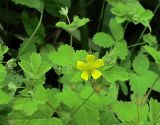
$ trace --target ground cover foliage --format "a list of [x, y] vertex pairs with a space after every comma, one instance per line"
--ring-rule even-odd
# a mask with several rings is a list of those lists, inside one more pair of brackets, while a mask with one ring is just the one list
[[85, 0], [2, 0], [0, 2], [0, 125], [94, 125], [156, 125], [160, 124], [160, 100], [159, 96], [160, 90], [160, 67], [159, 32], [160, 28], [158, 15], [159, 11], [160, 1], [156, 0], [152, 1], [142, 0], [101, 0], [97, 1], [93, 0], [89, 1]]

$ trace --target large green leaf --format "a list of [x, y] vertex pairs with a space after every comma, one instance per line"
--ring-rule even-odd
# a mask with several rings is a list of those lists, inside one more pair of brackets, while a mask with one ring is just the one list
[[124, 68], [123, 68], [119, 66], [116, 65], [102, 72], [103, 74], [103, 76], [105, 79], [106, 80], [109, 82], [113, 83], [117, 81], [125, 81], [129, 79], [129, 75]]
[[52, 64], [52, 65], [56, 65], [54, 64], [61, 66], [76, 66], [77, 61], [84, 60], [84, 59], [86, 55], [86, 51], [80, 50], [81, 51], [77, 51], [75, 52], [73, 48], [74, 47], [72, 47], [68, 45], [61, 45], [58, 49], [58, 51], [53, 51], [48, 54], [48, 58], [51, 60]]
[[130, 81], [131, 89], [134, 93], [135, 94], [139, 95], [140, 96], [144, 96], [142, 95], [146, 94], [146, 92], [151, 86], [154, 82], [157, 76], [157, 74], [154, 74], [156, 73], [150, 71], [146, 71], [144, 74], [140, 75], [134, 74], [135, 73], [130, 74]]
[[26, 125], [63, 125], [63, 124], [60, 119], [56, 118], [38, 118], [40, 119], [36, 118], [35, 119], [33, 118], [29, 119], [9, 119], [9, 125], [23, 125], [21, 124]]
[[121, 23], [125, 21], [126, 20], [130, 22], [132, 22], [136, 24], [140, 23], [144, 25], [145, 27], [149, 27], [150, 29], [150, 27], [149, 23], [151, 19], [153, 16], [153, 15], [152, 11], [148, 10], [145, 10], [141, 4], [140, 5], [139, 1], [133, 0], [120, 0], [122, 1], [114, 2], [112, 4], [112, 10], [111, 8], [112, 13], [116, 15], [116, 18], [117, 22]]
[[116, 103], [112, 106], [113, 112], [115, 112], [118, 117], [123, 123], [127, 122], [131, 122], [133, 121], [135, 123], [140, 122], [138, 123], [144, 124], [146, 122], [147, 118], [149, 111], [148, 113], [149, 108], [148, 105], [139, 105], [139, 106], [132, 102], [124, 102], [120, 101]]
[[134, 71], [138, 74], [142, 74], [146, 72], [148, 70], [149, 66], [149, 61], [146, 55], [142, 54], [140, 54], [137, 56], [136, 57], [133, 61], [133, 67]]
[[26, 96], [25, 94], [23, 98], [23, 95], [22, 95], [18, 97], [14, 100], [13, 105], [14, 110], [18, 110], [23, 111], [27, 114], [25, 115], [31, 115], [36, 111], [37, 111], [39, 105], [41, 104], [45, 104], [48, 99], [47, 94], [45, 89], [42, 85], [38, 85], [40, 86], [37, 86], [34, 90], [33, 94], [31, 95], [28, 94], [28, 97], [24, 97]]
[[91, 103], [88, 102], [80, 108], [74, 115], [74, 118], [76, 125], [83, 125], [81, 124], [86, 125], [99, 125], [99, 112], [96, 106]]
[[41, 0], [13, 0], [12, 1], [16, 3], [14, 4], [19, 4], [32, 8], [37, 9], [35, 10], [41, 11], [43, 8], [43, 1]]

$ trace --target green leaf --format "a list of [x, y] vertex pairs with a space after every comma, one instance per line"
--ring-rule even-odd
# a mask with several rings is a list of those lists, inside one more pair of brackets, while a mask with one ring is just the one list
[[0, 63], [3, 59], [3, 55], [7, 52], [9, 48], [8, 47], [3, 45], [0, 43]]
[[76, 125], [83, 125], [81, 124], [86, 125], [99, 125], [99, 112], [95, 105], [94, 105], [91, 103], [88, 102], [80, 108], [74, 115], [74, 118]]
[[157, 42], [156, 36], [154, 36], [149, 33], [147, 34], [146, 34], [143, 36], [143, 40], [149, 44], [151, 46], [156, 46]]
[[7, 74], [6, 68], [1, 64], [0, 65], [0, 83], [3, 82]]
[[84, 18], [80, 19], [78, 16], [74, 16], [73, 21], [71, 24], [66, 24], [66, 22], [58, 22], [57, 21], [56, 26], [62, 28], [67, 31], [70, 32], [72, 32], [76, 30], [90, 21], [89, 20], [88, 18]]
[[121, 0], [123, 1], [113, 2], [112, 4], [113, 8], [112, 6], [111, 12], [116, 15], [116, 18], [117, 22], [121, 23], [125, 21], [125, 20], [129, 22], [133, 22], [135, 24], [141, 23], [142, 24], [146, 27], [147, 27], [151, 28], [150, 27], [149, 23], [152, 17], [153, 17], [153, 13], [149, 10], [145, 10], [142, 5], [141, 5], [139, 1], [133, 0], [127, 0], [125, 1]]
[[34, 72], [36, 72], [40, 66], [41, 64], [41, 58], [40, 54], [34, 53], [30, 56], [30, 64], [33, 71]]
[[109, 82], [113, 83], [117, 81], [125, 81], [129, 79], [129, 76], [125, 69], [119, 66], [116, 65], [102, 72], [103, 76], [105, 79], [106, 80]]
[[56, 118], [38, 118], [40, 119], [36, 118], [35, 119], [33, 118], [26, 119], [24, 118], [22, 119], [10, 119], [9, 121], [9, 125], [23, 125], [21, 124], [26, 125], [46, 125], [44, 124], [49, 125], [63, 125], [63, 124], [60, 119]]
[[0, 89], [0, 104], [8, 104], [9, 102], [10, 100], [11, 102], [12, 97]]
[[41, 0], [33, 0], [35, 1], [31, 0], [11, 0], [16, 3], [14, 4], [20, 4], [28, 7], [33, 8], [41, 12], [41, 11], [43, 8], [43, 1]]
[[146, 55], [142, 54], [139, 54], [138, 57], [137, 55], [133, 61], [133, 67], [134, 71], [138, 74], [142, 74], [146, 72], [148, 70], [149, 66], [149, 61]]
[[62, 0], [45, 0], [44, 3], [44, 7], [47, 12], [53, 16], [60, 16], [60, 15], [59, 11], [61, 7], [66, 7], [70, 8], [71, 6], [71, 0], [64, 0], [66, 1]]
[[114, 113], [108, 108], [104, 108], [100, 113], [100, 125], [110, 125], [117, 124], [115, 125], [119, 124], [119, 122]]
[[32, 53], [29, 60], [23, 60], [20, 62], [19, 63], [20, 67], [22, 68], [24, 72], [32, 78], [35, 79], [39, 79], [41, 77], [51, 68], [48, 62], [42, 60], [40, 54], [34, 53]]
[[150, 46], [145, 45], [144, 48], [148, 54], [150, 54], [154, 59], [157, 64], [160, 64], [160, 52], [158, 51], [154, 48]]
[[127, 42], [125, 40], [121, 40], [123, 41], [117, 42], [115, 44], [115, 48], [114, 48], [117, 55], [121, 60], [125, 60], [127, 55], [128, 55], [128, 51]]
[[69, 90], [64, 90], [63, 92], [59, 93], [56, 95], [57, 99], [59, 99], [62, 103], [71, 108], [72, 108], [82, 103], [82, 102], [77, 93], [73, 91]]
[[157, 100], [152, 99], [149, 101], [150, 109], [150, 116], [149, 114], [151, 122], [152, 123], [156, 121], [158, 121], [156, 122], [160, 121], [160, 116], [159, 118], [160, 114], [160, 108], [159, 110], [160, 104]]
[[[121, 101], [116, 103], [111, 107], [113, 108], [113, 112], [116, 113], [116, 114], [121, 121], [123, 122], [128, 121], [129, 122], [130, 121], [134, 121], [137, 116], [137, 108], [136, 104], [135, 104], [132, 102], [123, 102]], [[129, 114], [131, 115], [128, 115]]]
[[49, 59], [53, 62], [51, 63], [56, 64], [62, 66], [67, 66], [72, 64], [71, 60], [70, 59], [72, 56], [74, 52], [73, 48], [71, 46], [67, 45], [63, 45], [59, 47], [58, 50], [59, 51], [55, 51], [48, 54], [50, 55], [48, 55]]
[[149, 107], [148, 109], [148, 105], [141, 105], [137, 106], [135, 103], [131, 102], [124, 102], [120, 101], [112, 105], [113, 112], [115, 112], [118, 117], [121, 121], [125, 123], [126, 122], [139, 121], [139, 123], [141, 123], [143, 125], [145, 122], [147, 118]]
[[28, 97], [23, 97], [23, 94], [22, 97], [17, 97], [14, 101], [13, 106], [14, 110], [18, 110], [23, 111], [27, 114], [25, 115], [32, 115], [36, 110], [37, 112], [38, 105], [40, 104], [44, 104], [48, 99], [47, 94], [45, 88], [41, 85], [40, 85], [36, 87], [34, 91], [32, 96], [31, 97], [28, 93]]
[[111, 35], [110, 37], [110, 35], [103, 32], [98, 32], [100, 33], [96, 33], [93, 38], [93, 42], [97, 45], [104, 48], [108, 48], [113, 46], [114, 42], [114, 41], [112, 37]]
[[124, 83], [126, 82], [120, 82], [120, 86], [123, 93], [123, 94], [127, 96], [129, 92], [128, 91], [128, 86]]
[[118, 24], [115, 19], [111, 19], [109, 23], [110, 29], [115, 40], [116, 41], [122, 40], [124, 36], [123, 26], [122, 28], [121, 24]]
[[144, 74], [140, 75], [134, 74], [135, 73], [130, 74], [130, 81], [131, 89], [134, 93], [135, 94], [139, 95], [140, 96], [144, 96], [142, 95], [146, 94], [146, 92], [151, 86], [154, 82], [157, 76], [157, 74], [154, 74], [156, 73], [150, 71], [146, 71]]
[[58, 51], [54, 51], [49, 53], [48, 56], [48, 57], [52, 62], [54, 64], [61, 66], [67, 66], [72, 65], [73, 62], [72, 61], [74, 52], [75, 52], [73, 48], [71, 46], [67, 45], [61, 45], [58, 49]]

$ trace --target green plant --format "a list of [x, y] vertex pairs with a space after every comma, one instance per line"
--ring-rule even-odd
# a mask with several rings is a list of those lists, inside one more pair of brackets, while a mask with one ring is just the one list
[[[159, 1], [154, 11], [144, 8], [139, 0], [104, 0], [97, 31], [92, 38], [88, 38], [89, 34], [84, 34], [82, 28], [87, 32], [91, 30], [86, 27], [93, 19], [77, 16], [76, 13], [69, 14], [73, 8], [74, 1], [68, 0], [9, 0], [13, 5], [20, 8], [23, 11], [17, 15], [14, 11], [8, 11], [10, 17], [5, 16], [1, 19], [0, 28], [0, 125], [64, 125], [156, 125], [160, 124], [160, 104], [157, 99], [152, 98], [151, 91], [160, 92], [160, 55], [158, 39], [152, 33], [154, 29], [150, 24], [160, 5]], [[19, 26], [23, 25], [24, 33], [11, 33], [13, 38], [15, 37], [21, 41], [20, 47], [17, 49], [9, 48], [10, 44], [5, 41], [5, 35], [10, 31], [5, 31], [5, 18], [9, 21], [12, 16], [13, 22], [6, 22], [12, 26]], [[144, 29], [139, 36], [135, 43], [126, 40], [125, 35], [129, 24], [140, 25], [144, 27]], [[52, 70], [56, 71], [52, 77], [59, 76], [56, 85], [52, 86], [47, 83], [47, 73]], [[54, 24], [47, 24], [44, 16], [56, 17]], [[52, 39], [53, 43], [47, 43], [50, 39], [49, 28], [54, 26], [55, 33]], [[0, 10], [7, 12], [3, 6], [4, 1], [0, 1]], [[79, 0], [80, 6], [85, 5], [86, 0]], [[118, 99], [121, 94], [128, 96], [126, 99]], [[85, 10], [81, 11], [79, 15], [85, 15], [86, 7]], [[65, 38], [59, 35], [63, 31]], [[86, 49], [77, 49], [76, 45]], [[16, 19], [20, 19], [22, 23], [18, 23]], [[90, 5], [91, 0], [86, 6]], [[106, 20], [107, 14], [110, 14]], [[40, 18], [37, 17], [40, 13]], [[87, 41], [82, 41], [87, 38]], [[69, 34], [70, 39], [67, 38]]]

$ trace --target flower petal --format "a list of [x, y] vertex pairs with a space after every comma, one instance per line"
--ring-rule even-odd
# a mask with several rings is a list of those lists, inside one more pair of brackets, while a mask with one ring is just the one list
[[89, 73], [87, 71], [83, 71], [81, 75], [81, 78], [87, 81], [89, 77]]
[[99, 68], [103, 66], [104, 65], [104, 61], [101, 59], [99, 59], [95, 61], [93, 65], [94, 65], [95, 68]]
[[85, 63], [81, 61], [77, 61], [77, 69], [82, 70], [86, 68], [86, 64]]
[[102, 74], [100, 71], [96, 70], [94, 70], [91, 74], [94, 79], [95, 79], [99, 78]]
[[95, 61], [95, 56], [93, 55], [87, 55], [86, 58], [86, 62], [91, 63]]

